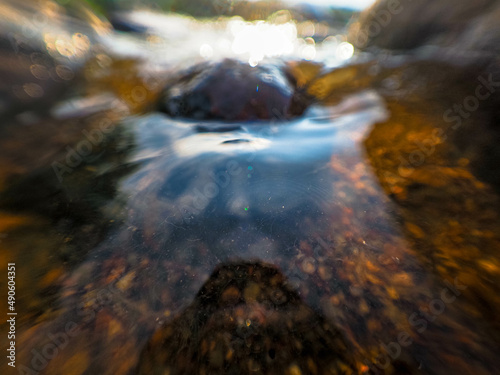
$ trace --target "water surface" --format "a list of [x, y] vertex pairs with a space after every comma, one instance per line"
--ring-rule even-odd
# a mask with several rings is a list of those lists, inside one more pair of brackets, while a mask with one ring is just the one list
[[[314, 314], [313, 322], [324, 321], [338, 329], [353, 359], [355, 369], [337, 373], [362, 373], [491, 374], [499, 366], [498, 283], [500, 277], [498, 217], [498, 194], [471, 166], [472, 156], [464, 154], [453, 141], [454, 130], [441, 120], [446, 104], [421, 97], [415, 101], [398, 92], [402, 72], [407, 72], [405, 65], [379, 71], [362, 64], [329, 71], [346, 57], [342, 40], [330, 40], [314, 48], [321, 52], [315, 62], [325, 62], [324, 75], [309, 87], [317, 99], [302, 117], [290, 121], [277, 117], [268, 121], [224, 123], [173, 119], [154, 109], [162, 84], [186, 65], [208, 58], [210, 50], [184, 34], [178, 26], [180, 48], [164, 30], [152, 35], [107, 34], [97, 43], [84, 71], [83, 85], [68, 97], [59, 97], [57, 106], [48, 114], [27, 113], [7, 117], [0, 131], [0, 207], [1, 257], [6, 262], [17, 262], [18, 370], [50, 374], [135, 374], [142, 350], [155, 331], [160, 332], [172, 322], [182, 322], [177, 329], [195, 337], [197, 322], [190, 321], [198, 294], [216, 267], [250, 262], [271, 264], [281, 272], [287, 285]], [[209, 33], [207, 40], [229, 39], [246, 26], [222, 27], [166, 16], [181, 24], [190, 22], [195, 36]], [[290, 364], [282, 373], [322, 373], [314, 365], [305, 369], [290, 350], [278, 354]], [[295, 34], [284, 60], [310, 57]], [[265, 373], [266, 364], [240, 361], [240, 373]], [[245, 326], [273, 319], [268, 309], [253, 308], [261, 315], [243, 321]], [[307, 81], [315, 64], [297, 65], [295, 74]], [[225, 51], [224, 42], [209, 58], [234, 57], [234, 48]], [[261, 63], [260, 57], [249, 51], [248, 64]], [[219, 341], [213, 331], [214, 352]]]

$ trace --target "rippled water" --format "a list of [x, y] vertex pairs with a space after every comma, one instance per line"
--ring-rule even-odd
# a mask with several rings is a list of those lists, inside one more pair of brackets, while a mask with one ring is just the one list
[[[498, 284], [500, 280], [498, 195], [474, 166], [474, 156], [463, 152], [453, 141], [454, 130], [441, 120], [447, 101], [430, 101], [423, 94], [415, 100], [401, 93], [412, 89], [419, 62], [386, 66], [367, 63], [338, 68], [353, 53], [339, 36], [317, 45], [298, 34], [293, 24], [259, 26], [229, 19], [209, 24], [178, 17], [153, 15], [150, 34], [88, 33], [90, 59], [74, 54], [69, 65], [53, 52], [54, 65], [70, 66], [75, 73], [86, 60], [77, 89], [53, 98], [58, 104], [44, 116], [33, 112], [8, 113], [0, 130], [0, 240], [2, 264], [16, 262], [17, 366], [18, 373], [69, 374], [133, 374], [142, 363], [155, 363], [157, 373], [261, 373], [306, 374], [327, 373], [494, 374], [499, 365]], [[183, 67], [203, 60], [237, 56], [251, 64], [261, 63], [267, 53], [238, 46], [253, 26], [287, 41], [280, 58], [291, 64], [298, 82], [305, 81], [315, 100], [301, 118], [229, 123], [173, 119], [155, 110], [161, 87]], [[281, 278], [259, 277], [263, 263], [275, 267]], [[330, 344], [331, 331], [313, 326], [332, 325], [342, 338]], [[300, 66], [290, 62], [304, 57], [314, 61]], [[430, 63], [438, 73], [454, 68]], [[1, 289], [2, 301], [7, 299], [6, 287]]]

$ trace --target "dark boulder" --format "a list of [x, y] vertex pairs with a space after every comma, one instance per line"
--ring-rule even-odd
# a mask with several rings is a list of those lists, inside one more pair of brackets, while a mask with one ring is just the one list
[[245, 121], [289, 118], [302, 114], [307, 105], [307, 101], [295, 92], [294, 82], [287, 75], [280, 65], [260, 65], [253, 67], [246, 63], [230, 59], [226, 59], [221, 62], [215, 63], [204, 63], [195, 66], [168, 84], [161, 101], [160, 109], [173, 117], [188, 118], [201, 120]]

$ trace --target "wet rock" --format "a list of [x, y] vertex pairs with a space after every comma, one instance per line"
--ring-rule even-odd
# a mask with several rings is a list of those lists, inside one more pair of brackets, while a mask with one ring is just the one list
[[[500, 67], [498, 63], [498, 55], [500, 51], [500, 2], [493, 0], [480, 0], [476, 1], [456, 0], [451, 7], [450, 2], [442, 0], [430, 0], [402, 3], [385, 0], [378, 0], [372, 7], [362, 12], [357, 22], [352, 22], [348, 40], [357, 47], [378, 53], [379, 61], [397, 61], [391, 55], [406, 63], [398, 92], [404, 95], [411, 93], [418, 100], [424, 99], [443, 105], [443, 113], [453, 115], [450, 121], [447, 117], [444, 122], [453, 124], [453, 128], [445, 138], [451, 140], [469, 160], [469, 167], [477, 177], [500, 191], [500, 165], [498, 161], [500, 154], [500, 129], [498, 125], [500, 116], [500, 93], [494, 87], [500, 80]], [[456, 110], [464, 107], [475, 108], [471, 111]], [[477, 95], [483, 89], [486, 96]], [[379, 49], [388, 50], [381, 54]], [[478, 105], [470, 106], [471, 101]]]
[[276, 267], [266, 264], [246, 262], [220, 265], [201, 289], [194, 301], [181, 315], [158, 330], [148, 343], [141, 356], [138, 374], [247, 374], [253, 372], [261, 374], [348, 374], [357, 373], [350, 351], [338, 330], [300, 300], [299, 295], [288, 284], [282, 273]]
[[[464, 36], [468, 36], [467, 40], [474, 41], [477, 48], [477, 41], [491, 40], [487, 47], [494, 50], [498, 41], [498, 32], [494, 32], [494, 26], [499, 22], [492, 22], [493, 14], [497, 20], [500, 7], [496, 0], [478, 0], [473, 2], [465, 0], [455, 0], [452, 7], [448, 1], [429, 0], [414, 2], [394, 2], [390, 0], [378, 0], [372, 7], [361, 13], [359, 21], [352, 24], [349, 37], [350, 42], [360, 49], [372, 46], [385, 49], [402, 50], [408, 50], [428, 44], [442, 46], [458, 44], [460, 48], [464, 48]], [[485, 30], [484, 25], [490, 24], [489, 30]]]
[[240, 121], [289, 118], [302, 114], [307, 105], [307, 100], [295, 90], [294, 82], [286, 75], [279, 65], [260, 65], [252, 67], [245, 63], [230, 59], [226, 59], [221, 62], [215, 63], [205, 63], [195, 66], [167, 85], [160, 105], [160, 109], [173, 117], [210, 120]]

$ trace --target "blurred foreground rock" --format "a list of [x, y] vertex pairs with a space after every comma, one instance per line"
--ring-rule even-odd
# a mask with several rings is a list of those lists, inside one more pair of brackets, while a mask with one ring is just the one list
[[470, 167], [478, 178], [491, 184], [500, 192], [500, 169], [498, 161], [500, 157], [500, 110], [500, 66], [499, 62], [500, 30], [500, 2], [493, 0], [480, 0], [472, 2], [461, 0], [451, 2], [446, 0], [434, 1], [428, 0], [415, 2], [405, 1], [380, 0], [362, 13], [358, 21], [352, 24], [349, 35], [350, 42], [360, 49], [373, 52], [378, 63], [373, 69], [389, 68], [384, 75], [378, 74], [383, 90], [397, 92], [395, 96], [412, 97], [412, 101], [426, 99], [442, 107], [442, 123], [452, 127], [450, 138], [470, 161]]
[[435, 1], [429, 0], [419, 1], [403, 0], [399, 1], [387, 0], [379, 0], [371, 7], [363, 12], [358, 21], [352, 25], [350, 35], [350, 42], [359, 48], [376, 47], [384, 49], [401, 50], [408, 50], [425, 45], [438, 45], [443, 47], [454, 45], [462, 49], [470, 48], [491, 52], [498, 51], [498, 42], [500, 38], [500, 26], [498, 19], [500, 12], [500, 3], [495, 0], [479, 0], [472, 2], [465, 0], [448, 1], [444, 0]]
[[142, 355], [138, 373], [143, 374], [248, 374], [252, 373], [267, 374], [352, 374], [357, 373], [351, 354], [339, 331], [301, 301], [300, 296], [288, 284], [283, 274], [274, 266], [261, 263], [242, 262], [220, 265], [203, 286], [192, 304], [178, 317], [157, 331], [147, 345]]

